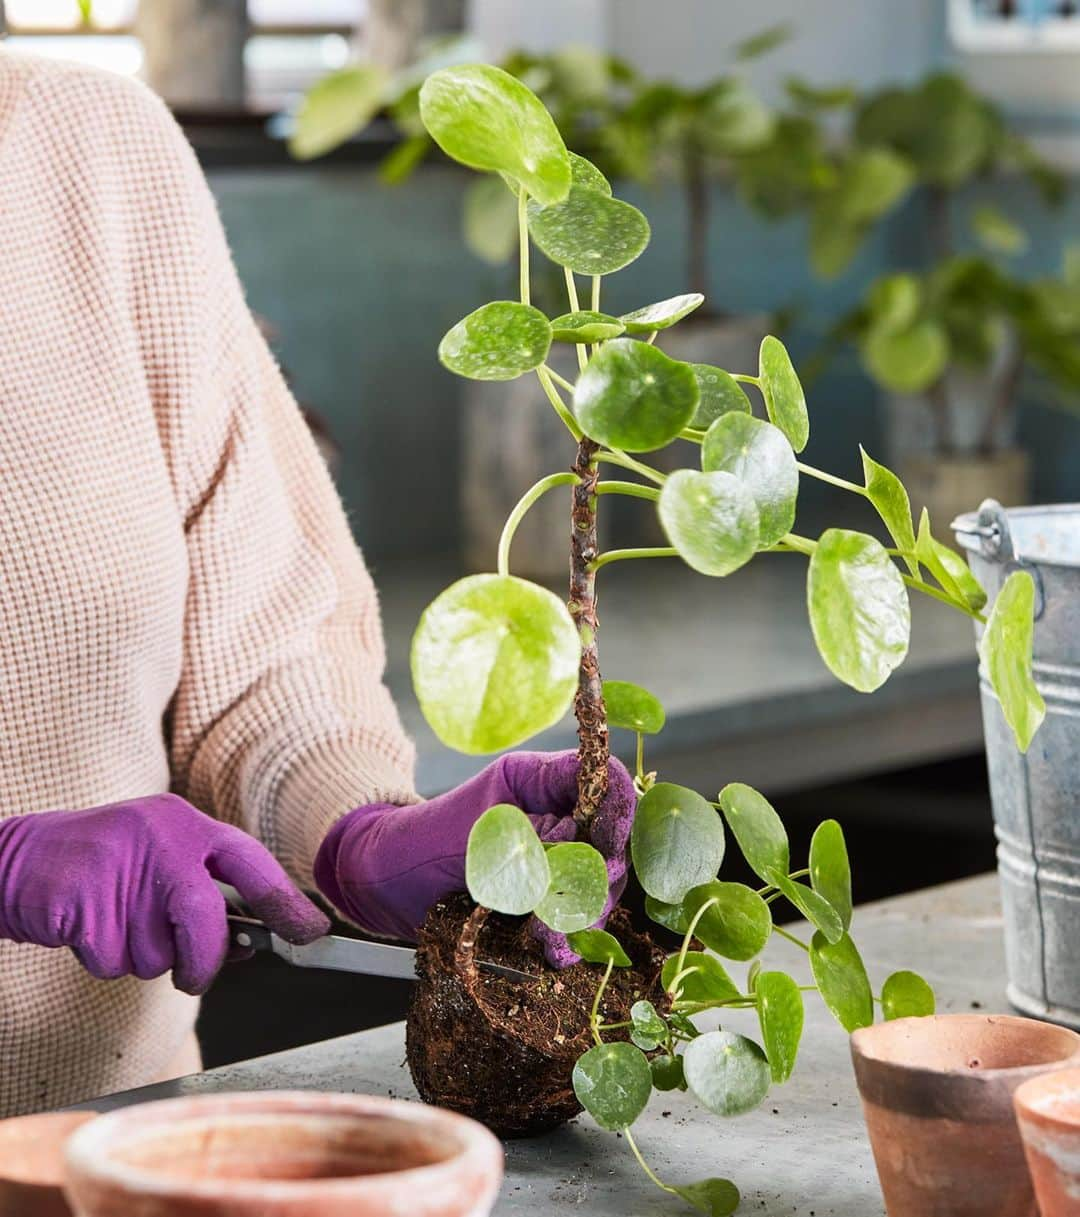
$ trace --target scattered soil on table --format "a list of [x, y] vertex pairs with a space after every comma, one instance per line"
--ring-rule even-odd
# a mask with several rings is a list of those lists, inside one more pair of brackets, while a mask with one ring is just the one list
[[[505, 1138], [529, 1135], [551, 1130], [580, 1112], [571, 1081], [573, 1064], [590, 1046], [589, 1015], [603, 968], [584, 963], [558, 973], [548, 968], [525, 919], [506, 917], [477, 908], [463, 895], [435, 904], [420, 933], [417, 954], [418, 981], [407, 1021], [407, 1058], [417, 1090], [425, 1101], [474, 1117]], [[614, 970], [601, 1004], [602, 1022], [625, 1022], [635, 1001], [645, 999], [664, 1010], [666, 1000], [659, 977], [666, 953], [648, 937], [633, 929], [625, 910], [616, 909], [608, 924], [635, 966]], [[535, 975], [533, 982], [510, 980], [476, 966], [482, 959]], [[625, 1033], [613, 1033], [604, 1039], [625, 1038]]]

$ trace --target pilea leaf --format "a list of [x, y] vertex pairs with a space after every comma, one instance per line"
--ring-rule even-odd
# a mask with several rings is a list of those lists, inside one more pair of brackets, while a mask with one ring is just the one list
[[750, 414], [752, 409], [750, 401], [740, 384], [727, 372], [720, 368], [705, 364], [690, 364], [699, 387], [699, 403], [690, 425], [698, 430], [705, 430], [718, 418], [731, 412]]
[[[663, 986], [676, 997], [687, 1001], [698, 1002], [730, 1000], [739, 996], [739, 990], [721, 963], [715, 956], [699, 951], [687, 951], [680, 970], [678, 954], [670, 955], [664, 964], [661, 975]], [[673, 992], [672, 987], [677, 981], [677, 991]]]
[[687, 293], [651, 304], [622, 315], [620, 319], [625, 325], [627, 334], [645, 334], [669, 328], [697, 309], [704, 301], [704, 296], [699, 293]]
[[486, 64], [450, 66], [427, 77], [419, 93], [420, 114], [423, 125], [448, 156], [474, 169], [506, 173], [542, 204], [554, 204], [566, 198], [571, 186], [571, 162], [558, 128], [543, 104], [527, 86], [503, 70]]
[[838, 943], [831, 943], [819, 932], [814, 934], [811, 944], [810, 961], [813, 974], [826, 1005], [839, 1023], [849, 1033], [873, 1022], [873, 995], [863, 961], [850, 936], [845, 933]]
[[721, 1178], [710, 1178], [698, 1182], [682, 1185], [673, 1185], [671, 1189], [692, 1206], [709, 1217], [729, 1217], [737, 1211], [740, 1201], [740, 1193], [734, 1183], [729, 1180]]
[[551, 591], [513, 576], [474, 575], [452, 584], [424, 611], [412, 643], [411, 664], [414, 687], [425, 718], [443, 744], [473, 755], [512, 747], [558, 721], [570, 707], [577, 686], [581, 641], [564, 602]]
[[909, 497], [900, 479], [890, 470], [872, 459], [860, 445], [866, 490], [869, 499], [888, 530], [912, 575], [918, 576], [918, 562], [914, 555], [916, 544]]
[[645, 912], [653, 921], [678, 934], [685, 934], [688, 928], [688, 917], [681, 903], [666, 903], [647, 895], [645, 899]]
[[822, 535], [810, 560], [808, 574], [808, 608], [815, 641], [826, 666], [841, 680], [862, 692], [871, 692], [880, 686], [907, 655], [910, 632], [910, 607], [903, 579], [882, 545], [869, 535], [842, 529], [829, 529]]
[[636, 260], [648, 245], [651, 233], [646, 217], [630, 204], [592, 189], [574, 186], [565, 200], [546, 206], [530, 201], [528, 208], [529, 233], [538, 248], [552, 261], [577, 273], [589, 275], [607, 275], [619, 270]]
[[660, 1055], [651, 1059], [650, 1063], [654, 1088], [659, 1091], [687, 1090], [683, 1069], [682, 1057], [678, 1055]]
[[630, 1043], [616, 1042], [602, 1044], [589, 1050], [575, 1064], [572, 1077], [575, 1094], [582, 1105], [602, 1128], [612, 1131], [621, 1131], [634, 1123], [647, 1104], [652, 1088], [652, 1075], [648, 1060], [642, 1051]]
[[720, 1116], [735, 1116], [751, 1110], [759, 1105], [767, 1093], [770, 1082], [770, 1070], [765, 1054], [757, 1044], [745, 1037], [728, 1031], [715, 1031], [700, 1036], [688, 1045], [683, 1055], [685, 1077], [690, 1090], [706, 1109]]
[[1035, 589], [1031, 574], [1017, 569], [1006, 579], [994, 603], [980, 643], [980, 656], [1005, 718], [1012, 731], [1021, 752], [1026, 752], [1035, 733], [1045, 717], [1045, 703], [1032, 677], [1033, 621]]
[[667, 537], [687, 565], [703, 574], [719, 577], [732, 573], [751, 559], [759, 547], [759, 529], [758, 510], [751, 491], [737, 477], [725, 472], [703, 472], [681, 469], [670, 475], [662, 487], [658, 504], [658, 514]]
[[882, 1004], [884, 1016], [887, 1021], [905, 1017], [916, 1017], [933, 1015], [936, 1007], [935, 995], [929, 984], [919, 975], [911, 971], [899, 971], [889, 975], [882, 988]]
[[779, 1084], [787, 1081], [795, 1066], [804, 1020], [804, 1004], [798, 984], [787, 974], [775, 971], [762, 971], [757, 978], [755, 991], [763, 1041], [773, 1081]]
[[569, 155], [573, 185], [596, 191], [610, 197], [613, 191], [608, 180], [600, 170], [588, 159], [571, 151]]
[[749, 490], [757, 506], [759, 522], [759, 549], [771, 546], [792, 529], [794, 523], [799, 483], [799, 475], [794, 454], [786, 437], [778, 428], [749, 414], [731, 412], [715, 420], [708, 429], [701, 450], [701, 466], [706, 472], [723, 471], [736, 476]]
[[707, 801], [690, 789], [669, 783], [657, 783], [640, 799], [631, 834], [631, 853], [636, 876], [647, 894], [668, 904], [678, 904], [689, 890], [715, 876], [723, 859], [725, 840], [721, 818]]
[[685, 895], [682, 905], [690, 919], [704, 906], [708, 906], [697, 921], [695, 935], [709, 948], [725, 958], [744, 962], [759, 954], [766, 944], [772, 931], [772, 923], [769, 907], [758, 893], [743, 884], [728, 882], [714, 881], [694, 887]]
[[567, 942], [571, 949], [587, 963], [606, 964], [611, 960], [616, 967], [632, 967], [632, 962], [616, 938], [606, 931], [598, 929], [587, 929], [567, 934]]
[[531, 823], [521, 810], [509, 804], [499, 804], [487, 810], [475, 823], [469, 834], [466, 853], [466, 884], [473, 899], [480, 905], [509, 915], [521, 915], [531, 912], [544, 897], [550, 882], [548, 857]]
[[786, 349], [779, 339], [769, 335], [762, 340], [759, 357], [759, 378], [762, 392], [770, 421], [784, 433], [796, 453], [801, 452], [809, 439], [809, 421], [803, 389]]
[[600, 342], [616, 337], [623, 333], [625, 327], [618, 319], [603, 313], [586, 310], [565, 314], [555, 318], [550, 322], [553, 341], [578, 344]]
[[980, 610], [986, 605], [987, 595], [972, 573], [967, 563], [955, 550], [933, 537], [928, 513], [924, 506], [921, 515], [918, 535], [916, 541], [916, 553], [918, 560], [932, 574], [944, 591], [976, 611]]
[[663, 730], [665, 722], [665, 711], [659, 700], [646, 689], [630, 682], [605, 679], [602, 684], [604, 701], [609, 725], [627, 729], [644, 734], [656, 734]]
[[654, 1051], [667, 1037], [667, 1026], [658, 1014], [651, 1002], [639, 999], [631, 1008], [631, 1041], [645, 1052]]
[[517, 199], [501, 177], [489, 175], [477, 179], [470, 183], [464, 194], [462, 208], [463, 231], [465, 242], [470, 251], [487, 263], [498, 266], [506, 263], [518, 246]]
[[461, 376], [477, 380], [504, 381], [513, 379], [540, 366], [546, 359], [552, 339], [550, 323], [539, 309], [513, 301], [497, 301], [481, 306], [449, 330], [440, 343], [438, 351], [440, 361], [450, 370]]
[[535, 916], [551, 928], [561, 933], [573, 933], [590, 927], [602, 916], [608, 895], [608, 877], [604, 858], [595, 848], [583, 842], [559, 843], [547, 850], [546, 858], [550, 871], [550, 883], [545, 895], [533, 909]]
[[769, 871], [768, 880], [781, 891], [787, 900], [831, 943], [839, 942], [845, 933], [840, 914], [831, 906], [825, 898], [811, 888], [792, 879], [776, 869]]
[[289, 139], [289, 154], [300, 160], [312, 159], [328, 153], [368, 125], [383, 103], [388, 78], [385, 69], [375, 65], [347, 66], [320, 79], [307, 93], [296, 116], [294, 129]]
[[589, 436], [603, 444], [636, 452], [649, 451], [666, 445], [686, 427], [696, 408], [698, 399], [697, 381], [688, 365], [672, 359], [654, 347], [631, 339], [619, 338], [606, 343], [590, 362], [577, 381], [574, 394], [574, 412]]
[[720, 792], [718, 800], [725, 818], [747, 862], [757, 875], [771, 883], [768, 872], [774, 868], [786, 874], [790, 867], [790, 851], [787, 833], [779, 816], [768, 801], [755, 789], [740, 783], [731, 783]]
[[819, 825], [812, 838], [809, 855], [810, 878], [813, 889], [827, 901], [840, 917], [844, 930], [850, 929], [853, 908], [850, 865], [842, 828], [836, 820], [826, 820]]
[[950, 352], [947, 333], [937, 321], [923, 319], [902, 330], [876, 327], [870, 330], [862, 345], [863, 360], [872, 377], [887, 388], [899, 393], [920, 393], [937, 381], [947, 366]]

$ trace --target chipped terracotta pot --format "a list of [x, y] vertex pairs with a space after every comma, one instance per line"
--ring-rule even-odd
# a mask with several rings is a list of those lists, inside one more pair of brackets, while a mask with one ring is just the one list
[[0, 1217], [71, 1217], [71, 1211], [63, 1194], [64, 1170], [64, 1145], [71, 1135], [95, 1116], [92, 1112], [46, 1113], [0, 1121]]
[[1019, 1085], [1032, 1077], [1080, 1062], [1080, 1035], [1067, 1029], [1029, 1019], [1003, 1015], [954, 1014], [896, 1020], [857, 1030], [851, 1037], [852, 1056], [877, 1169], [889, 1217], [1037, 1217], [1036, 1204], [1013, 1111], [1012, 1095]]
[[101, 1117], [79, 1131], [67, 1145], [68, 1194], [77, 1217], [274, 1217], [481, 1217], [489, 1215], [502, 1175], [502, 1148], [492, 1134], [470, 1119], [419, 1104], [380, 1098], [308, 1092], [268, 1091], [187, 1097], [133, 1106]]
[[1080, 1067], [1031, 1079], [1019, 1088], [1014, 1097], [1016, 1114], [1042, 1217], [1080, 1217]]

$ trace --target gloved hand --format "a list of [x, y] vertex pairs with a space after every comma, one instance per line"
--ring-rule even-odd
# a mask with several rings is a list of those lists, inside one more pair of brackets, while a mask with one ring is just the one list
[[[522, 752], [502, 756], [456, 790], [414, 806], [378, 804], [357, 808], [335, 824], [320, 848], [313, 871], [320, 890], [338, 909], [370, 933], [412, 941], [429, 908], [445, 895], [465, 890], [465, 854], [470, 828], [488, 808], [501, 803], [514, 804], [527, 814], [544, 842], [572, 841], [578, 833], [572, 815], [577, 799], [578, 758], [574, 751], [547, 754]], [[620, 761], [611, 759], [608, 793], [591, 828], [592, 844], [606, 857], [611, 894], [601, 924], [625, 887], [627, 844], [637, 803], [632, 778]], [[578, 961], [563, 936], [535, 922], [548, 962], [559, 968]]]
[[211, 819], [174, 794], [162, 794], [80, 811], [53, 811], [12, 818], [0, 824], [0, 937], [51, 947], [70, 947], [89, 972], [102, 980], [132, 974], [146, 980], [172, 970], [175, 987], [191, 994], [204, 993], [227, 957], [228, 943], [225, 902], [213, 879], [234, 885], [254, 913], [282, 937], [297, 944], [312, 941], [329, 931], [329, 921], [294, 885], [266, 849], [244, 831]]

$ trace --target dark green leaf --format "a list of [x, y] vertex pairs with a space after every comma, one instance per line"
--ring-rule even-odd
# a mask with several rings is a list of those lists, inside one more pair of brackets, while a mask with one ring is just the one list
[[767, 872], [775, 868], [785, 873], [789, 870], [789, 845], [787, 833], [780, 818], [768, 801], [754, 789], [741, 783], [731, 783], [721, 791], [718, 799], [725, 818], [747, 862], [757, 875], [771, 883]]
[[558, 932], [573, 933], [590, 927], [602, 916], [608, 895], [608, 876], [604, 858], [595, 848], [583, 842], [567, 842], [553, 845], [547, 852], [546, 857], [550, 872], [550, 884], [541, 901], [534, 906], [533, 912], [539, 920]]
[[669, 904], [678, 904], [688, 891], [715, 876], [723, 859], [725, 840], [721, 818], [707, 801], [690, 789], [669, 783], [657, 783], [646, 792], [639, 802], [631, 835], [631, 852], [635, 874], [648, 895]]
[[629, 1042], [604, 1043], [591, 1049], [576, 1062], [573, 1072], [573, 1087], [578, 1100], [600, 1126], [610, 1131], [619, 1131], [632, 1125], [645, 1108], [652, 1090], [652, 1076], [648, 1060], [640, 1050]]
[[919, 530], [916, 542], [917, 560], [928, 569], [945, 592], [977, 611], [986, 605], [987, 595], [972, 573], [966, 561], [952, 548], [933, 537], [928, 512], [924, 506], [921, 514]]
[[759, 523], [758, 548], [768, 548], [790, 531], [794, 523], [799, 483], [799, 475], [794, 454], [786, 436], [771, 424], [747, 414], [731, 412], [724, 415], [711, 424], [702, 444], [701, 457], [702, 467], [706, 472], [721, 471], [734, 475], [748, 488], [757, 506]]
[[819, 825], [812, 838], [809, 857], [810, 878], [813, 889], [829, 903], [839, 916], [844, 930], [850, 929], [852, 909], [851, 871], [843, 831], [836, 820], [826, 820]]
[[690, 1184], [673, 1186], [672, 1190], [692, 1206], [709, 1217], [729, 1217], [737, 1211], [740, 1201], [739, 1189], [729, 1180], [721, 1178], [711, 1178]]
[[849, 1032], [873, 1023], [873, 996], [863, 961], [849, 935], [845, 934], [838, 943], [832, 944], [820, 933], [815, 933], [811, 943], [810, 962], [814, 977], [826, 1005], [843, 1028]]
[[759, 358], [759, 376], [762, 391], [770, 421], [786, 435], [795, 452], [801, 452], [809, 439], [809, 422], [803, 389], [784, 345], [774, 336], [768, 335], [762, 341]]
[[660, 1055], [651, 1059], [650, 1064], [654, 1089], [663, 1092], [675, 1090], [686, 1090], [686, 1085], [683, 1069], [682, 1059], [680, 1055]]
[[683, 469], [675, 472], [668, 477], [661, 491], [658, 508], [661, 523], [669, 540], [687, 565], [703, 574], [721, 577], [732, 573], [751, 559], [758, 548], [759, 530], [757, 506], [749, 489], [737, 478], [726, 472], [699, 472]]
[[741, 386], [729, 373], [720, 368], [705, 364], [690, 364], [699, 388], [699, 403], [690, 425], [698, 430], [705, 430], [718, 418], [730, 412], [751, 413], [751, 403]]
[[672, 1011], [669, 1015], [669, 1023], [673, 1028], [678, 1030], [689, 1039], [696, 1039], [701, 1033], [690, 1017], [683, 1013], [676, 1011]]
[[657, 1013], [653, 1004], [645, 1000], [638, 1000], [631, 1008], [631, 1021], [632, 1025], [630, 1033], [632, 1041], [637, 1047], [647, 1052], [653, 1051], [666, 1040], [668, 1034], [666, 1024]]
[[628, 334], [645, 334], [669, 328], [698, 308], [704, 301], [704, 297], [699, 293], [688, 293], [642, 307], [620, 317]]
[[882, 988], [882, 1003], [884, 1016], [887, 1021], [905, 1017], [918, 1017], [934, 1015], [936, 1006], [934, 991], [922, 977], [912, 971], [899, 971], [889, 975]]
[[903, 330], [875, 328], [866, 336], [862, 350], [867, 369], [874, 378], [887, 388], [900, 393], [919, 393], [927, 389], [939, 379], [946, 369], [950, 357], [948, 337], [942, 326], [935, 321], [924, 319]]
[[497, 301], [483, 305], [454, 326], [442, 339], [438, 351], [440, 360], [448, 369], [461, 376], [476, 380], [503, 381], [513, 379], [544, 364], [551, 342], [551, 327], [545, 315], [534, 307], [511, 301]]
[[757, 978], [756, 989], [758, 1012], [766, 1055], [770, 1066], [772, 1080], [777, 1083], [786, 1082], [794, 1069], [804, 1022], [804, 1008], [802, 996], [797, 982], [785, 973], [763, 970]]
[[708, 906], [697, 921], [695, 935], [709, 948], [725, 958], [742, 961], [748, 960], [759, 954], [766, 944], [772, 931], [772, 923], [769, 907], [758, 893], [743, 884], [730, 882], [712, 881], [691, 889], [685, 896], [683, 906], [691, 918], [704, 906]]
[[678, 954], [673, 954], [665, 961], [661, 975], [663, 986], [677, 999], [694, 1002], [726, 1001], [740, 996], [739, 990], [719, 960], [712, 955], [697, 951], [687, 951], [680, 971]]
[[665, 722], [664, 708], [658, 699], [647, 690], [630, 682], [605, 679], [603, 683], [603, 696], [609, 725], [628, 729], [643, 734], [656, 734], [663, 730]]
[[685, 934], [688, 928], [689, 920], [681, 903], [668, 903], [657, 900], [651, 896], [645, 896], [645, 912], [653, 921], [678, 934]]
[[466, 855], [466, 883], [470, 894], [478, 904], [502, 913], [520, 915], [531, 912], [542, 900], [549, 885], [548, 857], [530, 821], [520, 809], [508, 804], [499, 804], [487, 810], [475, 823], [469, 834]]
[[616, 337], [623, 333], [625, 327], [619, 319], [599, 312], [584, 310], [579, 312], [565, 314], [555, 318], [551, 321], [552, 336], [555, 341], [578, 344], [599, 342]]
[[899, 478], [890, 470], [872, 459], [860, 445], [867, 495], [887, 528], [913, 576], [918, 576], [918, 563], [914, 555], [916, 543], [908, 493]]
[[1017, 570], [1008, 576], [994, 603], [980, 643], [980, 656], [1005, 718], [1012, 731], [1021, 752], [1026, 752], [1045, 715], [1045, 703], [1032, 677], [1033, 621], [1035, 589], [1033, 579], [1027, 571]]
[[740, 1115], [758, 1106], [766, 1095], [770, 1084], [770, 1070], [765, 1054], [757, 1044], [743, 1036], [727, 1031], [715, 1031], [700, 1036], [688, 1045], [683, 1055], [685, 1076], [689, 1089], [707, 1110], [722, 1116]]
[[616, 967], [631, 967], [632, 963], [619, 942], [607, 931], [596, 929], [585, 929], [567, 935], [567, 942], [571, 949], [587, 963], [606, 964], [611, 960]]
[[350, 138], [368, 125], [383, 103], [387, 81], [386, 69], [373, 65], [345, 67], [324, 77], [307, 92], [296, 116], [294, 129], [289, 139], [289, 149], [292, 156], [302, 161], [324, 155]]
[[528, 208], [529, 232], [536, 245], [555, 263], [582, 274], [603, 275], [614, 273], [639, 257], [649, 243], [650, 229], [645, 216], [631, 205], [594, 190], [574, 186], [564, 201], [545, 206], [530, 201]]
[[844, 928], [840, 914], [821, 895], [811, 888], [792, 879], [780, 871], [773, 869], [767, 875], [768, 880], [781, 891], [787, 900], [832, 943], [838, 942], [844, 934]]

